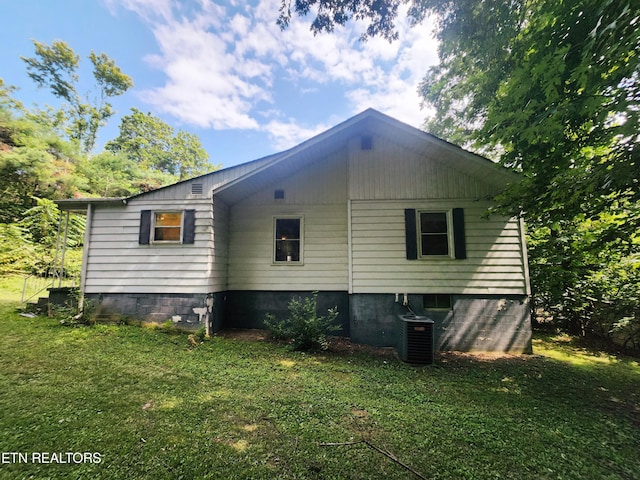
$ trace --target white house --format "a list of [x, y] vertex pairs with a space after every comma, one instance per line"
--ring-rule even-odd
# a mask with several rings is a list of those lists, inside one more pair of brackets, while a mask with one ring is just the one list
[[170, 319], [186, 327], [207, 324], [211, 329], [260, 327], [267, 312], [285, 315], [289, 298], [317, 291], [322, 309], [337, 305], [345, 334], [356, 342], [381, 346], [397, 344], [397, 316], [410, 310], [435, 320], [434, 333], [438, 349], [500, 351], [530, 351], [531, 343], [529, 302], [530, 292], [523, 223], [518, 218], [484, 217], [492, 197], [518, 178], [490, 161], [373, 110], [367, 110], [287, 151], [128, 198], [59, 200], [61, 210], [87, 210], [87, 226], [81, 287], [85, 300], [95, 302], [101, 315], [129, 316], [158, 322]]

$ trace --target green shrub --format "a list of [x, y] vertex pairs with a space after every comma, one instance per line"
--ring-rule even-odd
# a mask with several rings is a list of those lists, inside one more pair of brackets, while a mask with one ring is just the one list
[[205, 341], [207, 339], [206, 332], [206, 328], [202, 325], [194, 334], [194, 339], [201, 343]]
[[317, 316], [317, 300], [318, 292], [313, 292], [313, 296], [303, 299], [299, 297], [291, 299], [288, 305], [289, 316], [284, 320], [280, 321], [272, 314], [267, 314], [264, 322], [266, 327], [274, 338], [281, 339], [291, 339], [295, 350], [309, 351], [318, 350], [325, 350], [328, 346], [327, 337], [330, 333], [339, 331], [341, 327], [336, 321], [338, 314], [337, 307], [329, 308], [326, 316]]

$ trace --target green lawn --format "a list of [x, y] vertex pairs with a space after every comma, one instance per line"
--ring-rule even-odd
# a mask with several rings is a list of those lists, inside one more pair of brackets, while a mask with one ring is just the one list
[[[538, 338], [534, 356], [491, 358], [446, 354], [434, 366], [417, 368], [392, 358], [365, 354], [302, 354], [270, 342], [215, 338], [194, 348], [185, 336], [131, 326], [62, 327], [55, 319], [19, 317], [12, 302], [0, 303], [0, 444], [3, 453], [0, 478], [69, 479], [410, 479], [416, 476], [365, 444], [328, 446], [322, 444], [365, 441], [388, 452], [429, 479], [640, 479], [640, 367], [637, 361], [577, 349], [568, 339]], [[75, 464], [73, 453], [97, 453], [90, 461]], [[54, 452], [71, 463], [51, 463]], [[27, 455], [27, 463], [22, 463], [11, 453]]]

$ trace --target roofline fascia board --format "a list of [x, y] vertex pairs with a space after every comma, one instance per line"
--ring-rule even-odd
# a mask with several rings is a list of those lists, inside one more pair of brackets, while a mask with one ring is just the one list
[[476, 153], [467, 150], [460, 146], [438, 137], [428, 132], [424, 131], [400, 121], [380, 112], [376, 112], [381, 120], [389, 125], [402, 129], [408, 133], [424, 140], [425, 137], [447, 149], [461, 153], [468, 158], [482, 167], [486, 167], [490, 168], [496, 172], [510, 177], [515, 180], [521, 179], [519, 174], [504, 167], [488, 158]]
[[245, 162], [239, 163], [235, 165], [217, 170], [214, 170], [197, 176], [189, 178], [170, 184], [159, 187], [145, 192], [141, 192], [124, 198], [128, 200], [134, 199], [152, 192], [156, 192], [165, 189], [188, 182], [189, 182], [212, 175], [216, 175], [222, 173], [227, 172], [234, 169], [246, 166], [252, 163], [256, 163], [264, 160], [272, 156], [276, 156], [279, 154], [277, 152], [276, 154], [266, 155], [262, 157], [252, 160]]
[[128, 199], [124, 197], [107, 197], [103, 198], [99, 197], [93, 198], [84, 198], [64, 199], [54, 200], [55, 203], [61, 211], [84, 211], [90, 205], [99, 205], [124, 206], [128, 204]]
[[463, 154], [467, 158], [483, 168], [489, 168], [494, 172], [516, 181], [521, 178], [518, 174], [507, 169], [487, 158], [458, 146], [429, 133], [395, 119], [374, 109], [370, 108], [307, 140], [294, 147], [279, 154], [270, 162], [232, 181], [226, 183], [213, 191], [214, 196], [270, 168], [274, 165], [304, 150], [330, 138], [368, 118], [374, 118], [396, 128], [399, 128], [421, 140], [427, 140], [440, 145], [444, 148]]

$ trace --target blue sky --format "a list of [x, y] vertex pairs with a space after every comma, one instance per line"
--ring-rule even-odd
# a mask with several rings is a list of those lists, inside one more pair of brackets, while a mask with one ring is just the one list
[[0, 76], [7, 84], [19, 87], [16, 97], [28, 106], [34, 103], [56, 105], [56, 100], [48, 91], [36, 88], [27, 75], [22, 57], [34, 56], [32, 39], [48, 44], [61, 39], [83, 57], [85, 70], [81, 68], [81, 92], [89, 92], [91, 75], [87, 55], [92, 51], [108, 54], [135, 82], [134, 88], [112, 101], [118, 113], [100, 133], [99, 144], [117, 136], [120, 116], [128, 114], [132, 107], [156, 115], [172, 126], [198, 135], [210, 156], [210, 162], [228, 167], [288, 148], [370, 107], [375, 108], [413, 126], [420, 127], [428, 112], [421, 109], [417, 86], [429, 66], [437, 63], [437, 47], [428, 25], [412, 27], [400, 24], [400, 40], [391, 44], [379, 38], [363, 43], [358, 40], [362, 26], [353, 25], [330, 34], [314, 36], [309, 32], [309, 20], [295, 19], [287, 31], [281, 32], [275, 23], [281, 0], [264, 0], [217, 2], [206, 0], [5, 0], [1, 2], [4, 20], [0, 35]]

